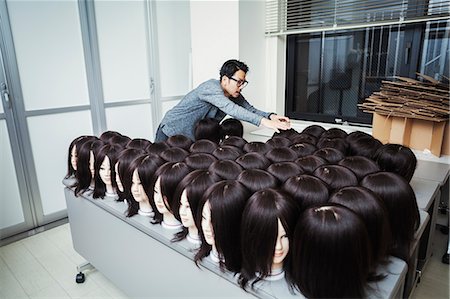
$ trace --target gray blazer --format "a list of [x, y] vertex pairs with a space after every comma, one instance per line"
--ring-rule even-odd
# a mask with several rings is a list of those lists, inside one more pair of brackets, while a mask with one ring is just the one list
[[201, 84], [196, 88], [190, 92], [174, 107], [166, 113], [160, 124], [160, 128], [165, 135], [170, 136], [181, 134], [195, 140], [194, 133], [195, 126], [198, 121], [204, 118], [214, 118], [221, 121], [227, 114], [239, 120], [249, 122], [259, 127], [262, 117], [268, 118], [270, 113], [264, 112], [257, 109], [248, 103], [242, 95], [235, 99], [230, 99], [225, 96], [218, 80], [212, 79]]

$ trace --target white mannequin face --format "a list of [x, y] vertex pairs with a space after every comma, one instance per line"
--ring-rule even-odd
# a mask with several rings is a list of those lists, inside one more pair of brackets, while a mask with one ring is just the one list
[[160, 183], [160, 178], [159, 176], [155, 183], [154, 190], [154, 202], [156, 206], [158, 211], [162, 214], [167, 213], [169, 212], [164, 203], [165, 198], [164, 197], [161, 192]]
[[76, 166], [77, 161], [76, 146], [77, 145], [74, 145], [71, 151], [71, 165], [75, 171], [76, 169], [77, 171], [77, 164]]
[[189, 227], [193, 227], [195, 226], [195, 222], [193, 217], [191, 208], [187, 198], [186, 190], [184, 190], [181, 195], [180, 202], [179, 214], [180, 214], [181, 221], [184, 227], [189, 228]]
[[140, 180], [139, 175], [137, 169], [135, 169], [133, 173], [132, 180], [131, 192], [136, 202], [144, 202], [149, 201], [149, 199], [145, 192]]
[[211, 221], [211, 213], [209, 201], [206, 201], [206, 202], [202, 210], [202, 219], [201, 224], [203, 233], [206, 241], [209, 245], [213, 246], [215, 242], [214, 239], [214, 234]]
[[289, 251], [289, 240], [287, 236], [284, 228], [279, 218], [278, 220], [278, 235], [276, 241], [275, 250], [273, 260], [272, 269], [279, 269], [283, 267], [283, 262], [286, 256]]
[[105, 157], [101, 165], [100, 166], [99, 174], [101, 179], [105, 184], [106, 185], [110, 185], [112, 184], [111, 179], [111, 173], [110, 160], [108, 156], [105, 156]]
[[94, 163], [95, 159], [94, 155], [92, 151], [90, 151], [89, 167], [91, 172], [92, 180], [94, 177], [95, 171], [94, 167]]
[[118, 169], [119, 163], [118, 161], [115, 165], [115, 171], [116, 175], [115, 177], [117, 186], [119, 190], [119, 191], [124, 192], [124, 190], [119, 174]]

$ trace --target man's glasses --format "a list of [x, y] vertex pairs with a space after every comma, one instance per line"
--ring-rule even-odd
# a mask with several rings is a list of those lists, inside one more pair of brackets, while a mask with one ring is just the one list
[[247, 86], [248, 85], [248, 81], [244, 80], [238, 80], [232, 77], [230, 77], [228, 78], [236, 82], [238, 87], [242, 87], [243, 88]]

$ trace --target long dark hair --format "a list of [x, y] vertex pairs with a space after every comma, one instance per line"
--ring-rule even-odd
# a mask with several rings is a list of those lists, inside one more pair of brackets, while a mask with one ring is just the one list
[[289, 147], [292, 143], [293, 142], [289, 139], [285, 137], [277, 136], [275, 136], [266, 141], [266, 144], [270, 146], [272, 149], [275, 148]]
[[250, 152], [252, 153], [247, 153], [234, 160], [239, 164], [245, 169], [266, 169], [271, 163], [266, 157], [260, 154], [255, 152]]
[[333, 148], [328, 148], [322, 148], [315, 151], [313, 155], [318, 156], [324, 159], [330, 163], [333, 164], [337, 163], [344, 158], [345, 158], [345, 156], [340, 150]]
[[377, 150], [383, 145], [380, 141], [369, 135], [360, 134], [360, 135], [353, 138], [347, 139], [349, 146], [348, 151], [348, 155], [363, 156], [372, 159]]
[[174, 136], [170, 136], [166, 141], [166, 142], [170, 147], [174, 147], [181, 148], [185, 150], [189, 150], [189, 148], [193, 142], [192, 140], [187, 137], [183, 135], [172, 135]]
[[97, 138], [88, 141], [82, 144], [79, 149], [77, 159], [77, 171], [76, 173], [77, 185], [75, 188], [75, 195], [77, 196], [89, 189], [93, 178], [90, 168], [91, 151], [95, 160], [96, 153], [100, 147], [104, 145], [104, 142]]
[[[198, 211], [198, 204], [207, 189], [216, 182], [220, 181], [220, 177], [212, 173], [207, 170], [201, 169], [203, 170], [195, 170], [191, 172], [180, 181], [174, 193], [174, 204], [173, 209], [174, 215], [177, 220], [181, 221], [179, 211], [182, 192], [185, 191], [186, 195], [192, 214], [193, 218], [199, 232], [202, 228], [199, 225], [197, 209]], [[181, 241], [186, 237], [188, 233], [188, 229], [183, 226], [182, 230], [179, 232], [177, 232], [171, 242]]]
[[240, 156], [241, 154], [239, 148], [232, 146], [219, 146], [214, 150], [212, 154], [217, 158], [220, 160], [234, 160]]
[[279, 184], [283, 184], [287, 179], [294, 176], [299, 175], [303, 173], [303, 171], [300, 166], [299, 166], [294, 162], [279, 162], [281, 163], [276, 163], [272, 164], [267, 168], [267, 172], [268, 172], [278, 179]]
[[132, 139], [127, 143], [126, 148], [134, 149], [145, 150], [148, 146], [152, 144], [149, 140], [141, 138], [136, 138]]
[[338, 164], [346, 167], [353, 171], [353, 172], [357, 177], [358, 181], [359, 181], [364, 177], [369, 174], [374, 173], [380, 171], [380, 169], [376, 163], [372, 160], [368, 158], [361, 156], [349, 156], [339, 161], [339, 163]]
[[190, 153], [186, 150], [181, 148], [176, 147], [172, 147], [172, 148], [167, 149], [162, 152], [161, 152], [159, 156], [167, 162], [179, 162], [184, 160], [189, 154]]
[[239, 164], [232, 160], [217, 160], [210, 165], [208, 169], [211, 172], [216, 174], [225, 180], [233, 180], [237, 178], [239, 174], [243, 171], [243, 169]]
[[299, 142], [292, 144], [289, 148], [296, 152], [296, 153], [299, 158], [302, 157], [304, 157], [313, 154], [317, 149], [315, 145], [305, 142]]
[[329, 187], [331, 192], [341, 188], [349, 186], [358, 186], [358, 180], [355, 174], [349, 169], [343, 166], [339, 165], [322, 165], [317, 168], [313, 173], [313, 175], [325, 182]]
[[414, 174], [416, 167], [417, 163], [417, 159], [415, 155], [410, 148], [399, 144], [386, 144], [382, 146], [375, 152], [374, 159], [379, 166], [382, 171], [394, 172], [400, 175], [410, 182]]
[[302, 132], [313, 136], [317, 138], [319, 138], [322, 134], [322, 133], [326, 131], [324, 128], [318, 125], [311, 125], [307, 127], [302, 131]]
[[220, 146], [234, 146], [238, 148], [242, 149], [247, 142], [244, 138], [236, 136], [232, 136], [228, 138], [221, 141]]
[[120, 190], [117, 185], [117, 182], [114, 181], [113, 184], [116, 187], [118, 196], [118, 201], [122, 201], [126, 200], [128, 201], [131, 197], [131, 189], [132, 173], [130, 174], [129, 168], [132, 161], [140, 155], [142, 155], [146, 152], [136, 149], [126, 149], [121, 151], [117, 159], [116, 165], [118, 162], [116, 177], [118, 176], [123, 186], [123, 191]]
[[383, 201], [388, 211], [390, 226], [392, 234], [392, 240], [390, 248], [390, 254], [400, 258], [407, 262], [409, 258], [410, 247], [414, 239], [414, 232], [418, 229], [420, 222], [420, 217], [415, 194], [411, 186], [404, 178], [397, 174], [388, 172], [379, 172], [365, 176], [360, 184], [378, 195]]
[[268, 188], [276, 188], [278, 185], [278, 181], [273, 175], [268, 172], [264, 170], [258, 169], [248, 169], [241, 172], [237, 178], [237, 180], [243, 184], [252, 194], [255, 192]]
[[[294, 240], [292, 239], [295, 225], [298, 217], [298, 208], [295, 202], [286, 194], [280, 191], [273, 189], [266, 189], [257, 192], [250, 197], [243, 211], [241, 229], [242, 263], [241, 273], [238, 279], [240, 286], [245, 289], [248, 282], [256, 278], [252, 285], [270, 275], [278, 232], [278, 219], [280, 220], [285, 230], [290, 243]], [[289, 252], [284, 261], [285, 268], [288, 267], [290, 256]], [[254, 273], [259, 272], [258, 278]]]
[[328, 204], [323, 206], [307, 209], [301, 216], [296, 226], [292, 251], [292, 263], [290, 279], [292, 284], [297, 287], [306, 298], [364, 298], [367, 279], [370, 269], [370, 251], [368, 235], [364, 223], [357, 214], [345, 207], [332, 204]]
[[[145, 193], [149, 200], [150, 205], [151, 204], [150, 199], [153, 193], [153, 186], [151, 185], [153, 181], [153, 177], [158, 167], [162, 164], [162, 160], [158, 159], [157, 160], [153, 154], [148, 154], [139, 156], [133, 160], [130, 164], [128, 168], [128, 175], [132, 178], [134, 170], [137, 170], [138, 175], [143, 188]], [[139, 208], [139, 204], [134, 198], [132, 194], [131, 189], [133, 185], [131, 180], [130, 188], [129, 192], [130, 196], [128, 199], [128, 208], [126, 214], [127, 217], [131, 217], [138, 213]]]
[[304, 174], [289, 178], [283, 185], [282, 189], [290, 195], [293, 199], [297, 201], [299, 207], [301, 212], [311, 207], [319, 206], [328, 202], [329, 196], [329, 192], [327, 184], [321, 180], [313, 176]]
[[190, 146], [190, 152], [193, 153], [207, 153], [212, 154], [214, 151], [218, 146], [218, 144], [210, 140], [205, 139], [201, 139], [196, 141]]
[[328, 162], [324, 159], [318, 156], [313, 155], [309, 155], [304, 157], [299, 158], [295, 161], [305, 172], [306, 173], [312, 174], [316, 168], [327, 163]]
[[[238, 181], [230, 180], [226, 180], [215, 183], [208, 188], [202, 199], [202, 208], [207, 200], [211, 210], [211, 222], [214, 235], [214, 243], [221, 261], [219, 263], [222, 270], [224, 268], [235, 273], [239, 272], [241, 268], [241, 245], [240, 230], [242, 215], [246, 202], [251, 193]], [[195, 256], [195, 261], [197, 262], [206, 256], [211, 249], [204, 238], [203, 231], [200, 234], [202, 240], [202, 244]], [[198, 210], [197, 220], [199, 221], [197, 225], [201, 228], [201, 217], [202, 209]]]
[[211, 118], [206, 118], [198, 121], [195, 126], [194, 131], [194, 136], [195, 140], [199, 140], [206, 139], [218, 144], [220, 140], [220, 127], [219, 122], [217, 119]]
[[105, 159], [107, 158], [109, 159], [110, 167], [111, 185], [115, 180], [115, 165], [117, 161], [118, 156], [120, 152], [123, 148], [121, 146], [117, 145], [110, 144], [106, 144], [100, 148], [96, 155], [94, 164], [95, 172], [94, 176], [95, 184], [93, 195], [93, 199], [100, 198], [104, 198], [106, 190], [106, 186], [102, 179], [101, 180], [100, 171], [101, 167]]
[[158, 211], [156, 206], [154, 202], [154, 190], [156, 181], [160, 178], [160, 189], [162, 196], [166, 198], [167, 203], [165, 199], [164, 203], [167, 209], [173, 214], [173, 208], [175, 204], [174, 199], [174, 193], [177, 186], [180, 181], [190, 172], [190, 168], [183, 162], [167, 162], [159, 167], [155, 173], [150, 184], [149, 189], [153, 191], [150, 192], [149, 199], [152, 206], [154, 212], [154, 216], [153, 223], [161, 223], [163, 219], [162, 214]]
[[75, 158], [78, 156], [77, 153], [78, 150], [81, 145], [81, 143], [86, 141], [90, 138], [95, 138], [92, 136], [82, 135], [72, 140], [72, 141], [69, 146], [68, 150], [67, 163], [67, 173], [65, 177], [66, 179], [71, 177], [75, 175], [76, 170], [73, 168], [71, 160], [72, 160], [72, 153], [74, 146], [75, 148]]
[[272, 147], [263, 142], [255, 141], [251, 142], [250, 142], [244, 145], [243, 150], [247, 153], [251, 152], [255, 152], [265, 155]]
[[334, 193], [329, 200], [332, 203], [340, 204], [348, 208], [358, 214], [362, 219], [366, 226], [371, 245], [372, 261], [372, 276], [377, 280], [385, 276], [375, 274], [375, 268], [378, 264], [387, 262], [388, 248], [390, 241], [390, 230], [387, 210], [382, 200], [373, 192], [363, 187], [357, 187], [345, 187]]
[[226, 137], [236, 136], [242, 138], [243, 136], [243, 127], [242, 122], [237, 119], [231, 118], [223, 120], [223, 121], [220, 125], [220, 134], [222, 141]]
[[217, 158], [210, 154], [206, 153], [192, 153], [185, 157], [185, 162], [190, 168], [195, 169], [208, 169], [208, 168], [213, 162], [217, 161]]
[[297, 152], [287, 147], [283, 147], [279, 148], [275, 148], [270, 150], [265, 154], [266, 158], [272, 162], [272, 163], [285, 162], [290, 162], [295, 161], [298, 157], [298, 156]]
[[345, 155], [347, 155], [348, 148], [349, 146], [347, 142], [344, 138], [320, 138], [317, 143], [317, 148], [321, 149], [322, 148], [333, 148], [338, 150]]

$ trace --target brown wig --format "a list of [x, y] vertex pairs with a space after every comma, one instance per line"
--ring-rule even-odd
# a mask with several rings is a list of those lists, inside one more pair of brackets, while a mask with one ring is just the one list
[[[255, 283], [265, 278], [270, 275], [274, 256], [278, 233], [278, 221], [279, 219], [284, 228], [290, 244], [292, 244], [295, 225], [299, 212], [296, 203], [284, 192], [273, 189], [267, 189], [256, 192], [249, 199], [242, 214], [241, 235], [242, 257], [242, 266], [241, 273], [238, 279], [239, 284], [244, 289], [249, 281], [254, 280], [251, 285], [253, 287]], [[290, 253], [288, 253], [284, 260], [284, 267], [287, 268], [289, 263]]]
[[94, 176], [95, 184], [93, 195], [93, 199], [100, 198], [104, 198], [106, 190], [106, 186], [101, 178], [100, 174], [100, 170], [105, 159], [108, 158], [110, 163], [110, 171], [111, 183], [114, 187], [113, 182], [115, 182], [115, 166], [119, 154], [122, 149], [119, 145], [106, 144], [99, 149], [95, 156], [95, 160], [94, 165], [95, 172]]
[[91, 152], [92, 152], [94, 159], [96, 154], [100, 147], [101, 147], [105, 144], [102, 140], [98, 139], [93, 139], [86, 142], [81, 145], [78, 151], [77, 158], [77, 170], [76, 174], [77, 184], [75, 188], [75, 195], [77, 196], [84, 192], [88, 190], [94, 177], [90, 168], [90, 164]]
[[328, 162], [324, 159], [318, 156], [313, 155], [309, 155], [304, 157], [299, 158], [295, 161], [304, 171], [306, 173], [312, 174], [316, 168], [327, 163]]
[[128, 201], [131, 197], [132, 172], [130, 173], [129, 169], [131, 162], [139, 156], [144, 154], [145, 152], [141, 150], [135, 149], [126, 149], [121, 151], [117, 159], [118, 166], [117, 168], [116, 177], [118, 176], [123, 186], [123, 192], [118, 187], [116, 181], [113, 181], [113, 185], [116, 188], [118, 196], [118, 201], [124, 201], [124, 200]]
[[234, 160], [239, 164], [245, 169], [266, 169], [271, 163], [266, 157], [258, 153], [255, 152], [251, 153], [247, 153]]
[[376, 163], [372, 160], [368, 158], [361, 156], [350, 156], [341, 160], [338, 164], [346, 167], [353, 171], [359, 181], [364, 177], [369, 174], [374, 173], [380, 171], [380, 169]]
[[208, 169], [209, 167], [213, 162], [217, 161], [217, 158], [210, 154], [206, 153], [192, 153], [185, 158], [184, 162], [192, 169]]
[[313, 176], [304, 174], [289, 178], [283, 185], [282, 189], [290, 195], [297, 203], [301, 212], [311, 207], [319, 206], [328, 202], [329, 197], [329, 193], [328, 186], [321, 180]]
[[218, 146], [218, 144], [210, 140], [205, 139], [201, 139], [196, 141], [190, 146], [190, 152], [193, 153], [207, 153], [212, 154], [214, 151]]
[[281, 148], [276, 148], [272, 149], [266, 153], [265, 157], [273, 163], [284, 162], [290, 162], [295, 161], [298, 157], [297, 152], [287, 147], [279, 147]]
[[209, 140], [218, 144], [220, 140], [220, 127], [219, 122], [217, 119], [211, 118], [206, 118], [198, 121], [198, 122], [195, 126], [194, 132], [194, 136], [195, 140], [205, 139]]
[[183, 135], [172, 135], [174, 136], [170, 136], [165, 142], [171, 147], [181, 148], [187, 151], [190, 147], [193, 142], [192, 140], [187, 137]]
[[254, 142], [250, 142], [244, 145], [243, 150], [247, 153], [251, 152], [255, 152], [265, 155], [271, 148], [272, 147], [263, 142], [253, 141]]
[[410, 247], [414, 239], [414, 232], [418, 229], [420, 222], [419, 212], [414, 191], [407, 181], [401, 176], [397, 174], [388, 172], [379, 172], [365, 176], [360, 184], [375, 193], [383, 200], [388, 212], [389, 219], [392, 236], [390, 248], [390, 254], [400, 258], [407, 262], [410, 255]]
[[243, 169], [239, 164], [232, 160], [217, 160], [210, 165], [208, 169], [211, 173], [214, 173], [221, 177], [224, 180], [233, 180], [237, 178], [239, 174], [243, 171]]
[[[201, 227], [197, 218], [198, 216], [197, 209], [198, 211], [198, 204], [207, 189], [216, 182], [220, 181], [220, 177], [212, 173], [207, 170], [194, 170], [184, 177], [179, 183], [174, 193], [174, 205], [173, 209], [175, 218], [181, 222], [179, 211], [180, 207], [181, 196], [184, 190], [186, 192], [186, 196], [190, 207], [193, 218], [199, 232], [200, 234]], [[176, 233], [173, 239], [172, 238], [172, 242], [176, 242], [185, 239], [188, 233], [188, 229], [183, 226], [183, 228], [180, 232]]]
[[[242, 215], [246, 202], [250, 195], [248, 190], [242, 184], [237, 181], [231, 180], [224, 180], [216, 183], [208, 188], [202, 199], [202, 209], [198, 209], [197, 219], [200, 219], [197, 226], [201, 228], [201, 214], [205, 202], [208, 201], [211, 209], [211, 222], [214, 235], [214, 241], [220, 260], [219, 264], [222, 270], [225, 268], [231, 272], [238, 273], [241, 269], [241, 245], [240, 230]], [[200, 235], [202, 240], [202, 244], [194, 259], [197, 262], [206, 256], [212, 248], [205, 241], [202, 229]]]
[[344, 187], [351, 186], [358, 186], [358, 180], [355, 174], [349, 169], [343, 166], [339, 165], [322, 165], [317, 168], [313, 173], [313, 175], [325, 182], [329, 187], [331, 192], [333, 192]]
[[[74, 139], [70, 144], [68, 149], [67, 168], [67, 173], [65, 177], [67, 179], [75, 175], [76, 170], [73, 166], [73, 164], [77, 165], [77, 161], [78, 153], [79, 149], [84, 142], [91, 140], [95, 140], [97, 138], [93, 136], [83, 135]], [[72, 155], [74, 150], [76, 155]]]
[[345, 207], [333, 204], [329, 204], [324, 206], [307, 209], [301, 216], [296, 226], [292, 250], [292, 258], [291, 279], [291, 283], [298, 288], [305, 297], [310, 298], [364, 298], [370, 267], [370, 248], [368, 234], [364, 223], [357, 214]]
[[278, 180], [279, 184], [283, 184], [287, 179], [294, 176], [299, 175], [303, 173], [303, 170], [294, 162], [279, 162], [281, 163], [276, 163], [272, 164], [267, 168], [267, 172], [268, 172], [274, 176]]
[[276, 188], [278, 184], [277, 179], [271, 174], [266, 171], [259, 169], [248, 169], [241, 172], [237, 178], [237, 180], [243, 184], [252, 194], [257, 191], [269, 188]]
[[410, 148], [399, 144], [386, 144], [382, 146], [375, 152], [374, 159], [379, 166], [382, 171], [393, 172], [398, 174], [403, 177], [409, 182], [410, 182], [414, 174], [416, 167], [417, 163], [417, 159], [415, 155]]
[[372, 275], [378, 279], [383, 277], [375, 274], [375, 267], [381, 263], [385, 263], [387, 261], [388, 253], [388, 246], [390, 242], [390, 230], [387, 210], [382, 200], [373, 192], [363, 187], [346, 187], [339, 190], [332, 195], [329, 200], [332, 203], [336, 203], [345, 206], [359, 215], [365, 223], [370, 241], [372, 258]]

